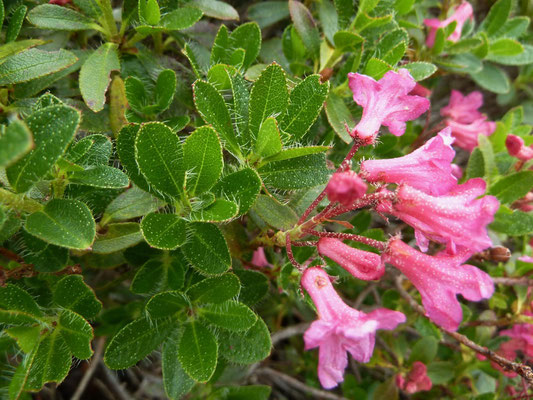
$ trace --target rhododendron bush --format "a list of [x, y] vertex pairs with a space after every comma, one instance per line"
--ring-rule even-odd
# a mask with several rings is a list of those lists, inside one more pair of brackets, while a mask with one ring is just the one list
[[243, 1], [193, 0], [86, 0], [0, 1], [0, 347], [0, 398], [5, 399], [180, 399], [524, 399], [533, 396], [533, 37], [530, 22], [533, 6], [530, 1], [333, 0]]

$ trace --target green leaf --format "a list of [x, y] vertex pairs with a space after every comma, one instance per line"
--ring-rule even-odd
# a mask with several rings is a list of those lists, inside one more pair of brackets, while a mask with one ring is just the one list
[[305, 46], [314, 59], [318, 56], [320, 48], [320, 35], [311, 14], [305, 5], [295, 0], [289, 0], [289, 12], [295, 28], [302, 40]]
[[239, 20], [239, 14], [231, 5], [226, 3], [222, 1], [214, 0], [193, 0], [191, 4], [199, 8], [207, 16], [223, 20]]
[[374, 54], [374, 56], [384, 61], [390, 65], [395, 65], [403, 56], [409, 42], [409, 37], [407, 31], [404, 29], [395, 29], [383, 36], [377, 45]]
[[238, 214], [241, 215], [247, 212], [253, 205], [261, 189], [261, 181], [257, 173], [252, 168], [246, 168], [244, 169], [225, 176], [212, 188], [212, 192], [218, 197], [224, 196], [228, 198], [239, 206]]
[[140, 231], [139, 224], [135, 222], [128, 222], [124, 223], [116, 223], [107, 225], [107, 230], [104, 235], [98, 237], [92, 245], [93, 253], [100, 254], [108, 254], [126, 249], [137, 244], [143, 240], [143, 237]]
[[248, 69], [259, 54], [261, 46], [261, 31], [258, 25], [254, 22], [249, 22], [239, 26], [229, 35], [229, 44], [232, 49], [236, 49], [240, 48], [244, 49], [245, 53], [244, 61], [242, 67], [244, 70]]
[[334, 4], [338, 15], [338, 23], [340, 29], [344, 29], [349, 26], [350, 21], [354, 14], [354, 5], [352, 0], [334, 0]]
[[185, 273], [183, 265], [183, 261], [181, 257], [170, 258], [162, 261], [154, 259], [147, 261], [137, 272], [132, 282], [130, 290], [134, 293], [141, 294], [158, 292], [164, 290], [179, 290], [183, 286]]
[[424, 80], [432, 75], [437, 71], [437, 67], [434, 64], [426, 62], [412, 62], [401, 66], [402, 68], [406, 68], [410, 73], [415, 80], [418, 81]]
[[497, 197], [502, 204], [509, 204], [518, 199], [526, 195], [530, 191], [533, 186], [533, 171], [523, 171], [504, 177], [491, 186], [488, 193]]
[[290, 16], [289, 15], [288, 3], [285, 1], [263, 1], [263, 2], [252, 4], [247, 10], [248, 18], [257, 22], [260, 28], [263, 29], [280, 21]]
[[257, 170], [265, 183], [275, 188], [283, 190], [301, 189], [315, 186], [326, 183], [330, 177], [330, 172], [326, 167], [324, 154], [313, 154], [279, 161], [270, 162]]
[[16, 40], [18, 36], [24, 20], [27, 11], [27, 7], [25, 5], [21, 5], [16, 8], [14, 12], [12, 13], [6, 33], [5, 42], [7, 43], [12, 42]]
[[253, 311], [244, 304], [231, 300], [220, 304], [214, 304], [208, 305], [202, 308], [198, 309], [199, 315], [206, 319], [210, 323], [221, 328], [232, 331], [243, 331], [247, 330], [254, 325], [258, 317]]
[[100, 311], [102, 307], [102, 303], [97, 299], [95, 294], [91, 288], [85, 284], [81, 275], [70, 275], [61, 279], [54, 288], [53, 299], [58, 306], [71, 310], [87, 319], [95, 317]]
[[139, 0], [138, 5], [138, 12], [141, 23], [145, 23], [149, 25], [158, 25], [161, 16], [159, 6], [157, 0]]
[[29, 13], [27, 18], [29, 22], [41, 29], [63, 30], [72, 31], [94, 29], [104, 33], [104, 30], [102, 27], [80, 13], [70, 8], [53, 4], [41, 4], [32, 9]]
[[172, 337], [178, 335], [173, 335], [170, 339], [166, 340], [163, 346], [162, 355], [162, 367], [163, 383], [165, 392], [170, 399], [175, 400], [179, 399], [189, 392], [196, 382], [187, 375], [178, 359], [179, 342], [178, 338]]
[[356, 45], [364, 41], [364, 38], [357, 34], [353, 32], [347, 31], [339, 31], [334, 34], [333, 38], [333, 42], [337, 51], [342, 52], [346, 52], [358, 50]]
[[59, 246], [75, 249], [88, 249], [91, 245], [94, 239], [96, 232], [95, 222], [89, 208], [83, 203], [77, 200], [57, 199], [52, 199], [46, 205], [43, 210], [32, 214], [27, 217], [25, 228], [29, 233], [49, 243]]
[[178, 137], [168, 126], [158, 122], [150, 122], [142, 126], [137, 135], [135, 142], [135, 158], [140, 169], [150, 184], [157, 190], [175, 198], [180, 198], [183, 192], [185, 181], [185, 167], [183, 159], [183, 151], [182, 146]]
[[[66, 156], [71, 161], [83, 166], [95, 166], [102, 165], [107, 166], [113, 150], [113, 145], [107, 135], [95, 134], [83, 138], [73, 145]], [[77, 153], [81, 151], [81, 155]]]
[[222, 148], [219, 139], [213, 128], [206, 126], [197, 129], [189, 136], [185, 142], [183, 149], [185, 166], [188, 172], [188, 175], [186, 184], [187, 192], [192, 196], [203, 193], [210, 189], [218, 180], [223, 169]]
[[174, 70], [166, 69], [161, 72], [158, 76], [156, 83], [155, 89], [155, 98], [156, 104], [151, 106], [144, 107], [143, 112], [147, 114], [155, 114], [160, 113], [167, 109], [171, 104], [174, 98], [176, 90], [176, 76]]
[[123, 221], [142, 216], [152, 212], [163, 206], [164, 202], [154, 197], [150, 194], [134, 186], [124, 192], [114, 199], [107, 207], [101, 220], [100, 224], [104, 225], [111, 221]]
[[40, 334], [42, 329], [41, 326], [16, 326], [6, 329], [5, 328], [5, 333], [10, 337], [16, 340], [18, 347], [25, 353], [30, 353], [38, 343], [40, 338]]
[[281, 130], [291, 135], [294, 140], [300, 140], [308, 131], [318, 117], [328, 94], [329, 88], [329, 82], [324, 83], [320, 83], [320, 75], [311, 75], [294, 87], [289, 96], [289, 103], [284, 116], [281, 120], [280, 126]]
[[524, 47], [516, 40], [505, 38], [501, 38], [489, 44], [489, 54], [497, 57], [502, 56], [514, 56], [520, 54], [524, 51]]
[[239, 296], [239, 301], [251, 306], [255, 304], [263, 298], [267, 294], [269, 286], [268, 283], [268, 278], [260, 272], [248, 270], [236, 270], [235, 273], [238, 277], [242, 286]]
[[92, 327], [86, 320], [79, 315], [69, 310], [65, 310], [60, 313], [57, 327], [56, 327], [67, 344], [72, 354], [77, 358], [81, 360], [89, 359], [93, 353], [91, 346], [91, 342], [94, 336]]
[[189, 307], [189, 303], [184, 295], [177, 291], [170, 291], [157, 294], [150, 299], [146, 306], [146, 310], [149, 314], [151, 318], [163, 318], [170, 317], [179, 312], [183, 311]]
[[282, 147], [282, 143], [276, 119], [272, 117], [270, 117], [265, 120], [261, 126], [255, 143], [254, 150], [254, 154], [264, 158], [275, 155], [281, 151]]
[[0, 64], [7, 60], [7, 57], [16, 54], [33, 47], [41, 45], [45, 43], [45, 41], [38, 39], [28, 39], [24, 40], [20, 40], [15, 42], [11, 42], [0, 45]]
[[22, 325], [33, 324], [38, 321], [44, 316], [38, 305], [28, 292], [21, 288], [12, 284], [8, 284], [5, 286], [0, 288], [0, 322], [10, 325]]
[[235, 121], [235, 126], [237, 134], [237, 140], [241, 147], [248, 147], [250, 141], [249, 126], [248, 128], [249, 120], [249, 99], [250, 95], [247, 84], [243, 77], [238, 73], [231, 73], [231, 69], [225, 69], [229, 77], [232, 93], [232, 100], [233, 112], [237, 117]]
[[216, 64], [222, 64], [228, 62], [228, 52], [230, 51], [229, 40], [229, 32], [227, 26], [222, 23], [215, 37], [211, 51], [210, 61], [211, 65]]
[[6, 85], [26, 82], [64, 69], [72, 65], [77, 61], [77, 57], [72, 53], [63, 49], [52, 52], [44, 51], [32, 48], [22, 52], [11, 56], [0, 65], [0, 85]]
[[454, 377], [454, 373], [456, 365], [452, 362], [446, 361], [434, 361], [427, 365], [427, 374], [430, 379], [434, 385], [438, 385], [448, 383]]
[[384, 74], [390, 70], [392, 70], [392, 66], [386, 63], [385, 61], [373, 57], [368, 60], [364, 70], [364, 74], [369, 76], [377, 80], [381, 79], [384, 75]]
[[207, 223], [196, 222], [189, 225], [190, 231], [187, 242], [182, 247], [183, 253], [189, 262], [200, 272], [207, 275], [217, 275], [226, 271], [231, 265], [231, 259], [228, 247], [225, 239], [220, 230], [215, 225]]
[[469, 74], [475, 82], [480, 86], [485, 89], [495, 93], [502, 94], [508, 93], [510, 89], [510, 84], [509, 79], [506, 73], [501, 69], [491, 64], [487, 63], [483, 63], [483, 67], [481, 71], [474, 73]]
[[160, 249], [167, 250], [173, 250], [185, 243], [186, 237], [186, 221], [176, 214], [164, 214], [150, 213], [144, 217], [141, 223], [142, 234], [150, 246]]
[[110, 341], [106, 349], [104, 357], [104, 361], [107, 366], [112, 369], [125, 369], [132, 366], [156, 349], [175, 327], [175, 323], [170, 320], [161, 320], [157, 325], [153, 324], [146, 318], [140, 318], [128, 324], [119, 331]]
[[500, 64], [507, 65], [528, 65], [533, 63], [533, 45], [523, 44], [524, 51], [518, 55], [510, 56], [504, 56], [488, 55], [486, 59]]
[[483, 43], [481, 39], [477, 38], [467, 38], [465, 39], [461, 39], [460, 41], [453, 43], [446, 48], [446, 52], [449, 54], [460, 54], [468, 52], [478, 47]]
[[228, 386], [217, 389], [214, 393], [217, 399], [226, 400], [269, 400], [271, 392], [271, 387], [264, 385], [250, 385], [248, 386]]
[[134, 184], [143, 190], [151, 193], [150, 186], [141, 172], [137, 164], [135, 157], [135, 141], [141, 126], [135, 124], [131, 124], [123, 127], [120, 132], [116, 143], [117, 151], [121, 164]]
[[508, 19], [505, 23], [493, 36], [497, 37], [501, 36], [509, 38], [517, 38], [522, 36], [526, 32], [529, 25], [530, 21], [529, 17], [523, 16]]
[[24, 230], [22, 233], [27, 252], [28, 253], [24, 257], [25, 262], [33, 264], [35, 270], [42, 272], [55, 272], [63, 269], [67, 264], [69, 257], [69, 253], [68, 249], [52, 245], [29, 234]]
[[420, 361], [425, 364], [429, 364], [435, 357], [437, 353], [438, 345], [438, 341], [435, 337], [431, 336], [426, 336], [417, 341], [413, 347], [409, 358], [409, 362]]
[[203, 13], [200, 9], [193, 7], [182, 7], [177, 9], [163, 15], [159, 23], [161, 27], [162, 26], [166, 29], [170, 31], [181, 30], [186, 29], [192, 27], [195, 23], [199, 21], [203, 15]]
[[69, 182], [95, 187], [112, 189], [115, 188], [123, 188], [128, 187], [129, 183], [128, 176], [119, 169], [113, 167], [102, 165], [93, 167], [80, 171], [75, 171], [69, 175]]
[[219, 331], [219, 340], [220, 352], [227, 360], [240, 364], [249, 364], [263, 360], [270, 354], [271, 348], [271, 341], [270, 334], [266, 325], [262, 319], [259, 317], [255, 324], [247, 331], [236, 333], [231, 333], [224, 331]]
[[489, 226], [492, 230], [512, 236], [518, 236], [529, 235], [533, 233], [533, 215], [518, 210], [512, 211], [502, 206], [499, 211], [495, 215], [494, 222]]
[[7, 127], [0, 136], [0, 167], [4, 168], [18, 160], [32, 149], [33, 145], [33, 140], [32, 135], [26, 124], [24, 122], [17, 120], [13, 120]]
[[238, 213], [239, 208], [237, 204], [231, 201], [223, 199], [216, 199], [214, 202], [206, 207], [199, 210], [191, 213], [190, 218], [191, 221], [208, 222], [225, 222], [230, 220], [235, 217]]
[[480, 26], [480, 30], [485, 30], [490, 37], [497, 32], [506, 22], [510, 14], [512, 6], [512, 0], [499, 0], [491, 7], [487, 16]]
[[239, 294], [241, 286], [238, 278], [234, 274], [228, 273], [212, 278], [207, 278], [195, 284], [188, 289], [187, 294], [192, 301], [202, 304], [209, 304], [210, 303], [219, 304], [234, 298]]
[[217, 364], [218, 348], [217, 342], [214, 336], [209, 330], [199, 323], [194, 320], [186, 324], [178, 345], [178, 359], [186, 373], [192, 378], [199, 382], [206, 382], [210, 379], [214, 372]]
[[353, 139], [347, 131], [346, 125], [350, 129], [355, 126], [355, 121], [350, 111], [344, 102], [343, 98], [339, 96], [332, 91], [329, 94], [325, 104], [325, 109], [327, 118], [330, 124], [338, 136], [347, 144], [351, 143]]
[[47, 174], [54, 164], [63, 153], [75, 134], [80, 120], [80, 115], [78, 111], [70, 107], [59, 105], [44, 108], [35, 112], [28, 117], [25, 122], [33, 134], [35, 148], [14, 164], [7, 168], [6, 173], [11, 186], [18, 192], [24, 192], [31, 188], [38, 181]]
[[250, 103], [250, 120], [249, 129], [254, 142], [257, 137], [262, 123], [269, 117], [279, 115], [283, 113], [287, 107], [289, 98], [286, 81], [285, 72], [278, 64], [274, 63], [266, 67], [254, 84], [251, 92]]
[[105, 43], [90, 55], [84, 63], [81, 68], [79, 76], [79, 86], [83, 99], [89, 108], [95, 112], [101, 111], [104, 107], [106, 99], [106, 93], [111, 80], [111, 72], [120, 70], [120, 61], [118, 55], [118, 48], [117, 44], [111, 43]]
[[298, 220], [297, 214], [289, 207], [278, 202], [270, 196], [263, 195], [259, 195], [252, 209], [256, 213], [268, 224], [280, 230], [287, 230], [292, 228]]
[[227, 106], [222, 96], [214, 86], [207, 82], [198, 79], [193, 86], [194, 99], [196, 107], [202, 117], [207, 123], [212, 125], [221, 138], [226, 149], [238, 157], [241, 154], [233, 128], [230, 114]]

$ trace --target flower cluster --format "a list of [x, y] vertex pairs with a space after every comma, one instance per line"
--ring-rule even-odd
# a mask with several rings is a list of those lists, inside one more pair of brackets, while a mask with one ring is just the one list
[[[406, 276], [419, 292], [427, 317], [446, 330], [456, 331], [462, 320], [462, 310], [457, 295], [474, 302], [490, 298], [495, 287], [490, 276], [479, 268], [465, 263], [472, 255], [490, 247], [493, 243], [487, 233], [487, 225], [491, 223], [499, 206], [498, 200], [492, 196], [483, 196], [487, 186], [483, 179], [473, 178], [459, 185], [460, 169], [452, 164], [455, 154], [452, 144], [476, 146], [478, 137], [467, 139], [456, 131], [453, 124], [461, 124], [469, 128], [473, 124], [488, 123], [478, 109], [483, 101], [477, 91], [465, 97], [454, 91], [449, 105], [441, 113], [448, 118], [448, 126], [422, 146], [406, 156], [382, 160], [366, 160], [361, 163], [359, 175], [351, 170], [346, 160], [332, 177], [324, 192], [331, 202], [323, 211], [301, 226], [303, 233], [318, 236], [317, 248], [319, 255], [332, 260], [359, 280], [378, 280], [385, 274], [385, 264], [390, 264]], [[319, 348], [319, 379], [324, 388], [332, 388], [342, 381], [348, 352], [359, 362], [368, 362], [372, 354], [376, 329], [393, 329], [406, 318], [402, 313], [380, 308], [367, 314], [349, 307], [338, 296], [324, 267], [303, 268], [302, 286], [308, 292], [316, 306], [319, 317], [304, 334], [306, 349]], [[395, 136], [405, 132], [405, 122], [417, 118], [430, 107], [427, 98], [409, 94], [417, 85], [406, 69], [398, 72], [389, 71], [379, 82], [361, 74], [349, 74], [349, 81], [356, 102], [363, 107], [362, 117], [351, 133], [355, 137], [354, 148], [374, 143], [381, 125], [386, 125]], [[364, 207], [371, 207], [381, 215], [389, 214], [413, 227], [419, 251], [395, 236], [385, 243], [348, 233], [325, 232], [312, 229], [317, 225], [334, 217]], [[397, 385], [408, 393], [431, 389], [431, 382], [425, 373], [425, 366], [416, 364], [406, 378], [399, 376]], [[345, 239], [361, 242], [377, 249], [381, 254], [356, 248], [344, 243]], [[435, 255], [427, 254], [431, 242], [435, 243], [432, 248], [442, 247]], [[288, 244], [288, 255], [293, 255]]]
[[402, 390], [409, 394], [412, 394], [421, 391], [429, 391], [432, 387], [432, 383], [430, 379], [427, 374], [427, 368], [425, 364], [419, 361], [415, 361], [412, 366], [412, 368], [409, 372], [405, 377], [400, 374], [396, 375], [396, 385]]
[[456, 43], [460, 38], [463, 27], [466, 22], [473, 19], [473, 9], [470, 3], [464, 1], [455, 9], [450, 17], [444, 20], [434, 19], [425, 19], [424, 24], [429, 27], [429, 33], [426, 40], [426, 45], [429, 47], [433, 47], [435, 42], [437, 30], [440, 28], [444, 28], [454, 22], [456, 23], [455, 28], [451, 34], [446, 39]]

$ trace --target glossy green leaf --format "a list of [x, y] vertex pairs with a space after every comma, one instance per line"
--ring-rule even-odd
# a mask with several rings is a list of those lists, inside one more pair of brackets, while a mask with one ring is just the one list
[[357, 49], [356, 45], [364, 41], [364, 38], [357, 34], [353, 32], [347, 31], [339, 31], [334, 34], [333, 38], [333, 42], [337, 51], [344, 52], [353, 51]]
[[140, 318], [128, 324], [117, 333], [110, 341], [106, 349], [104, 357], [104, 361], [107, 366], [112, 369], [124, 369], [132, 366], [156, 349], [175, 327], [173, 321], [162, 320], [157, 325], [153, 324], [146, 318]]
[[522, 171], [511, 175], [504, 177], [491, 186], [488, 193], [497, 197], [500, 202], [504, 204], [509, 204], [516, 200], [523, 197], [530, 191], [533, 186], [533, 171]]
[[258, 55], [261, 47], [261, 31], [258, 25], [254, 22], [249, 22], [239, 26], [230, 34], [228, 44], [234, 49], [242, 48], [245, 52], [242, 68], [245, 70], [249, 68]]
[[96, 231], [95, 226], [95, 222], [89, 208], [83, 203], [77, 200], [57, 199], [53, 199], [48, 202], [43, 210], [29, 215], [26, 221], [25, 229], [31, 234], [49, 243], [59, 246], [76, 249], [86, 249], [90, 247], [94, 239]]
[[184, 267], [184, 263], [181, 257], [176, 257], [159, 261], [161, 260], [152, 259], [146, 262], [137, 272], [132, 282], [130, 290], [134, 293], [141, 294], [158, 292], [164, 290], [179, 290], [183, 285], [185, 272]]
[[295, 212], [286, 205], [281, 204], [271, 197], [264, 195], [260, 195], [251, 209], [256, 213], [270, 225], [281, 230], [287, 230], [293, 227], [298, 220], [298, 217]]
[[255, 82], [252, 89], [250, 99], [250, 122], [249, 127], [252, 138], [256, 138], [262, 124], [268, 117], [280, 115], [286, 110], [289, 98], [286, 81], [285, 73], [281, 67], [277, 64], [273, 63], [266, 68]]
[[174, 335], [164, 342], [162, 353], [162, 367], [163, 383], [165, 392], [170, 399], [175, 400], [179, 399], [190, 391], [196, 382], [187, 375], [178, 359], [179, 343], [179, 339], [178, 335]]
[[199, 382], [207, 382], [213, 374], [217, 365], [218, 347], [217, 342], [214, 335], [210, 331], [197, 321], [193, 321], [186, 324], [178, 345], [178, 358], [184, 370], [190, 377]]
[[15, 120], [10, 123], [0, 136], [0, 167], [4, 168], [20, 159], [23, 156], [33, 148], [33, 140], [31, 132], [25, 123], [19, 120]]
[[169, 31], [180, 30], [186, 29], [192, 27], [195, 23], [201, 19], [203, 13], [200, 9], [193, 7], [182, 7], [165, 14], [164, 14], [159, 22], [160, 26], [162, 26]]
[[97, 238], [93, 244], [92, 248], [94, 253], [99, 254], [107, 254], [123, 250], [137, 244], [143, 240], [143, 235], [141, 234], [139, 224], [135, 222], [127, 222], [125, 223], [119, 223], [109, 224], [105, 233]]
[[103, 32], [103, 28], [82, 14], [70, 8], [53, 4], [41, 4], [32, 9], [29, 13], [27, 18], [29, 22], [41, 29], [64, 30], [71, 31], [94, 29]]
[[479, 29], [485, 30], [489, 36], [493, 35], [495, 33], [504, 25], [508, 18], [511, 11], [512, 5], [512, 0], [498, 0], [490, 9], [488, 15], [482, 23]]
[[123, 127], [120, 132], [116, 142], [117, 152], [123, 167], [134, 184], [146, 192], [151, 192], [149, 183], [141, 172], [137, 164], [135, 157], [135, 141], [141, 126], [135, 124], [131, 124]]
[[86, 104], [92, 111], [97, 112], [102, 110], [106, 101], [106, 93], [111, 80], [111, 75], [112, 71], [120, 70], [120, 61], [118, 55], [118, 46], [113, 43], [105, 43], [90, 55], [84, 63], [81, 68], [79, 76], [79, 85], [82, 96]]
[[186, 221], [176, 214], [164, 214], [150, 213], [143, 218], [141, 225], [142, 235], [150, 246], [160, 249], [169, 250], [175, 249], [182, 245], [186, 239]]
[[285, 114], [280, 123], [281, 130], [291, 135], [294, 140], [298, 140], [302, 138], [313, 124], [318, 117], [328, 94], [329, 88], [329, 82], [321, 84], [319, 75], [311, 75], [294, 87], [289, 96], [289, 104]]
[[211, 188], [218, 180], [222, 171], [223, 166], [222, 149], [219, 138], [214, 130], [209, 126], [197, 128], [186, 140], [183, 147], [185, 166], [188, 172], [187, 180], [186, 184], [187, 192], [192, 196], [203, 193]]
[[77, 57], [72, 53], [63, 49], [56, 51], [50, 52], [32, 48], [11, 56], [0, 65], [0, 85], [6, 85], [26, 82], [64, 69], [72, 65], [77, 61]]
[[65, 310], [60, 313], [57, 328], [65, 341], [71, 352], [75, 357], [81, 360], [89, 359], [93, 353], [91, 346], [91, 342], [94, 336], [93, 334], [93, 330], [90, 324], [78, 314], [69, 310]]
[[518, 210], [512, 211], [504, 207], [500, 207], [500, 210], [495, 215], [494, 222], [489, 226], [492, 230], [512, 236], [520, 236], [533, 234], [533, 215]]
[[228, 198], [239, 206], [239, 215], [246, 213], [253, 205], [261, 189], [261, 181], [257, 173], [252, 168], [246, 168], [244, 169], [225, 176], [212, 188], [212, 192], [219, 197], [223, 196]]
[[347, 131], [346, 127], [347, 125], [349, 130], [355, 126], [355, 121], [350, 111], [342, 98], [333, 92], [330, 92], [325, 104], [326, 115], [330, 124], [338, 136], [346, 143], [351, 143], [353, 139]]
[[228, 69], [226, 69], [230, 82], [232, 94], [232, 100], [233, 112], [237, 117], [235, 121], [234, 120], [238, 143], [242, 147], [248, 147], [250, 143], [249, 124], [249, 107], [250, 95], [246, 81], [239, 73], [233, 73]]
[[25, 262], [33, 264], [35, 270], [42, 272], [55, 272], [64, 268], [67, 264], [69, 257], [69, 253], [68, 249], [52, 245], [27, 233], [26, 231], [22, 231], [24, 242], [28, 253], [24, 257]]
[[369, 76], [376, 80], [381, 79], [385, 73], [393, 69], [391, 65], [380, 59], [373, 57], [368, 60], [364, 70], [364, 74]]
[[281, 151], [283, 145], [282, 144], [281, 138], [276, 119], [272, 117], [268, 117], [262, 124], [255, 142], [254, 150], [254, 154], [263, 158], [275, 155]]
[[239, 279], [233, 274], [228, 273], [212, 278], [207, 278], [195, 284], [188, 289], [187, 294], [192, 301], [202, 304], [205, 303], [209, 304], [210, 303], [219, 304], [238, 296], [241, 287]]
[[159, 23], [161, 16], [160, 9], [157, 0], [139, 0], [138, 5], [138, 12], [140, 21], [149, 25], [156, 25]]
[[423, 80], [431, 76], [437, 71], [437, 67], [433, 64], [426, 62], [412, 62], [401, 66], [408, 70], [413, 78], [417, 81]]
[[242, 286], [239, 296], [239, 301], [248, 305], [251, 306], [258, 302], [267, 294], [269, 286], [267, 277], [263, 274], [259, 272], [250, 270], [236, 270], [235, 272]]
[[409, 358], [409, 362], [420, 361], [425, 364], [429, 364], [435, 357], [437, 353], [438, 347], [438, 341], [435, 337], [431, 336], [427, 336], [422, 338], [415, 343], [413, 347]]
[[193, 0], [191, 4], [199, 8], [207, 16], [222, 20], [239, 20], [239, 15], [237, 11], [229, 4], [225, 2], [216, 0]]
[[41, 327], [37, 325], [38, 326], [16, 326], [9, 328], [4, 331], [8, 336], [16, 340], [18, 347], [25, 353], [29, 353], [35, 348], [39, 341], [41, 331]]
[[311, 14], [304, 4], [296, 0], [289, 0], [289, 12], [295, 28], [307, 49], [312, 55], [314, 57], [318, 56], [320, 45], [320, 36], [318, 30]]
[[158, 293], [150, 299], [146, 306], [146, 310], [151, 318], [163, 318], [170, 317], [181, 311], [188, 309], [189, 304], [184, 295], [177, 291], [170, 291], [168, 292]]
[[179, 198], [183, 192], [185, 181], [185, 167], [183, 159], [183, 151], [182, 146], [178, 137], [168, 126], [158, 122], [143, 124], [137, 135], [135, 142], [135, 156], [138, 166], [148, 182], [157, 190], [172, 197]]
[[207, 275], [216, 275], [225, 272], [231, 265], [231, 259], [228, 247], [225, 239], [220, 230], [213, 224], [197, 222], [189, 225], [190, 230], [187, 241], [182, 247], [182, 251], [189, 262], [200, 272]]
[[113, 188], [123, 188], [128, 187], [129, 183], [128, 176], [119, 169], [113, 167], [101, 165], [80, 171], [76, 171], [69, 175], [69, 182], [95, 187], [112, 189]]
[[270, 334], [266, 325], [262, 319], [258, 318], [254, 325], [246, 331], [237, 333], [230, 333], [223, 331], [219, 331], [219, 346], [221, 355], [230, 361], [240, 364], [249, 364], [263, 360], [270, 354], [271, 348], [271, 343]]
[[148, 114], [159, 113], [165, 111], [171, 104], [174, 98], [176, 90], [176, 76], [174, 70], [166, 69], [161, 72], [158, 76], [154, 90], [155, 94], [155, 105], [145, 107], [143, 111]]
[[223, 199], [216, 199], [213, 203], [208, 206], [197, 211], [191, 213], [190, 218], [191, 221], [208, 222], [225, 222], [230, 220], [235, 217], [238, 213], [239, 208], [237, 204], [231, 201]]
[[210, 61], [211, 65], [215, 64], [219, 64], [228, 63], [228, 58], [230, 49], [229, 40], [229, 32], [227, 26], [222, 23], [215, 37], [211, 51]]
[[24, 325], [33, 324], [38, 321], [43, 315], [43, 313], [31, 295], [23, 289], [13, 284], [8, 284], [5, 286], [0, 288], [0, 322], [10, 325]]
[[97, 298], [92, 289], [86, 284], [85, 284], [81, 275], [69, 275], [61, 279], [54, 288], [53, 299], [57, 305], [75, 312], [88, 319], [96, 316], [100, 311], [102, 307], [102, 303]]
[[490, 43], [489, 48], [489, 54], [496, 57], [501, 56], [514, 56], [520, 54], [524, 52], [524, 48], [521, 43], [516, 40], [511, 39], [507, 38], [502, 38], [497, 40]]
[[5, 42], [7, 43], [12, 42], [16, 40], [19, 34], [28, 8], [24, 5], [20, 5], [12, 13], [6, 33]]
[[254, 325], [258, 317], [253, 311], [244, 304], [231, 300], [220, 304], [214, 304], [208, 305], [198, 310], [199, 314], [210, 323], [221, 328], [232, 331], [242, 331], [247, 330]]
[[201, 116], [207, 123], [212, 125], [222, 140], [224, 146], [227, 150], [236, 155], [240, 155], [240, 151], [232, 124], [230, 114], [222, 96], [214, 86], [207, 82], [198, 79], [193, 86], [194, 99], [196, 107]]
[[150, 194], [134, 186], [124, 192], [114, 199], [107, 207], [101, 221], [101, 224], [106, 224], [111, 221], [123, 221], [142, 216], [151, 213], [164, 205], [164, 203]]

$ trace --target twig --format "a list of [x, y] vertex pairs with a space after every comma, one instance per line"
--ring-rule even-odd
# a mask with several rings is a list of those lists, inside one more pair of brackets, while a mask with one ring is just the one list
[[507, 286], [515, 286], [513, 285], [522, 286], [533, 286], [533, 279], [532, 279], [528, 277], [494, 277], [496, 278], [492, 278], [495, 284], [499, 284]]
[[131, 396], [124, 388], [120, 383], [114, 373], [107, 368], [101, 361], [99, 364], [101, 369], [103, 373], [104, 378], [115, 394], [118, 400], [130, 400]]
[[304, 269], [304, 267], [298, 263], [294, 257], [292, 250], [290, 235], [288, 233], [286, 236], [286, 248], [287, 256], [295, 268], [297, 268], [301, 273]]
[[318, 243], [318, 241], [291, 241], [292, 246], [299, 247], [315, 247]]
[[[531, 385], [533, 385], [533, 371], [529, 366], [511, 361], [497, 354], [485, 347], [479, 345], [469, 339], [460, 333], [447, 330], [437, 325], [437, 327], [447, 334], [455, 339], [459, 342], [503, 367], [503, 369], [515, 372], [521, 376]], [[424, 308], [416, 302], [402, 286], [402, 277], [398, 275], [395, 279], [396, 286], [401, 296], [410, 304], [412, 308], [420, 314], [426, 316]]]
[[274, 346], [279, 342], [283, 340], [287, 339], [293, 336], [302, 334], [306, 331], [310, 324], [308, 323], [303, 323], [291, 326], [287, 328], [280, 330], [273, 334], [271, 338], [272, 346]]
[[273, 381], [279, 380], [300, 391], [311, 395], [318, 399], [339, 400], [348, 400], [344, 397], [338, 396], [332, 393], [322, 390], [311, 387], [301, 382], [296, 379], [267, 367], [257, 368], [256, 372], [257, 374], [264, 375], [270, 377]]
[[71, 400], [79, 400], [83, 394], [85, 390], [87, 385], [90, 381], [101, 359], [105, 342], [105, 337], [100, 337], [97, 342], [94, 354], [89, 367], [80, 382], [75, 392], [71, 398]]
[[370, 283], [360, 292], [353, 304], [353, 308], [358, 309], [363, 302], [367, 296], [373, 289], [376, 285], [376, 283]]

